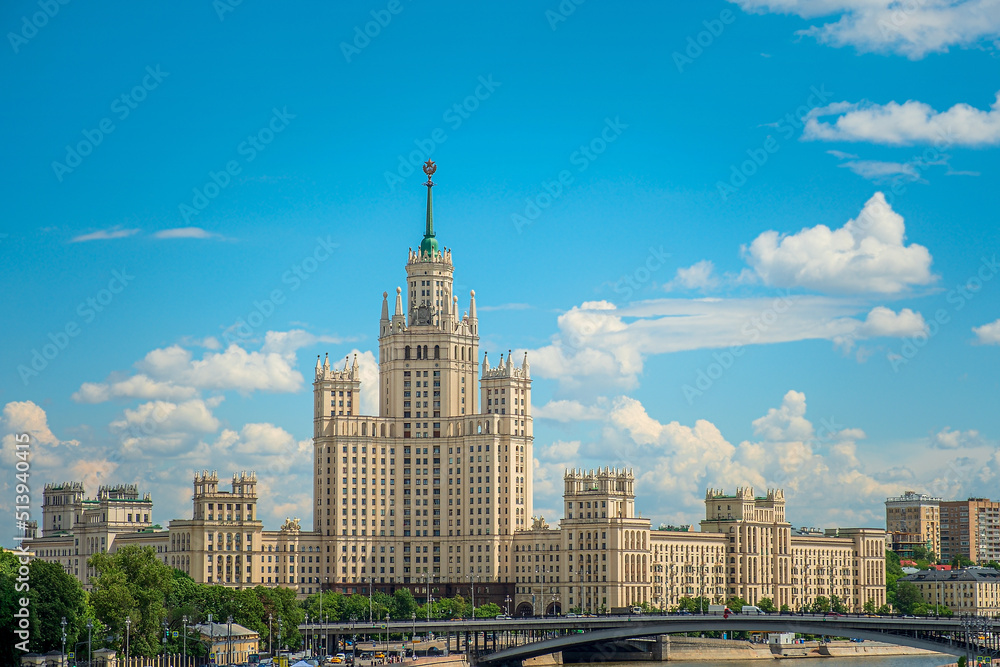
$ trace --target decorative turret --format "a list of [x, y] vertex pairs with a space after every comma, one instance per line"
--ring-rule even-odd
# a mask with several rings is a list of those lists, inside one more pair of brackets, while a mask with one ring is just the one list
[[397, 286], [396, 291], [396, 298], [394, 316], [402, 316], [404, 313], [402, 303], [401, 288]]
[[433, 225], [433, 214], [432, 191], [433, 186], [432, 177], [436, 170], [436, 166], [432, 160], [428, 160], [423, 167], [423, 171], [427, 175], [428, 179], [425, 185], [427, 188], [427, 201], [425, 231], [423, 239], [420, 246], [419, 254], [421, 259], [425, 258], [432, 261], [438, 257], [439, 253], [438, 243], [435, 237]]

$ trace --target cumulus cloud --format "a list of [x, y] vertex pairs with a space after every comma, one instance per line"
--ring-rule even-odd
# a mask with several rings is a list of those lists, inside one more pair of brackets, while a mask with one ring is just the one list
[[775, 231], [764, 232], [743, 250], [746, 259], [766, 284], [781, 287], [802, 287], [824, 292], [896, 294], [913, 286], [929, 284], [937, 278], [930, 271], [932, 257], [926, 248], [916, 244], [905, 245], [905, 225], [902, 217], [891, 209], [881, 192], [877, 192], [866, 204], [858, 217], [849, 221], [841, 228], [833, 230], [824, 225], [805, 228], [794, 234], [782, 235]]
[[836, 47], [852, 46], [860, 52], [894, 53], [918, 60], [929, 53], [946, 52], [953, 46], [966, 47], [997, 40], [1000, 35], [1000, 17], [994, 0], [927, 0], [902, 4], [892, 0], [730, 0], [747, 12], [791, 14], [807, 19], [830, 17], [830, 21], [801, 30], [797, 33], [815, 38], [818, 42]]
[[949, 426], [945, 426], [942, 430], [931, 435], [931, 443], [933, 447], [941, 449], [950, 449], [971, 448], [980, 446], [985, 444], [978, 431], [974, 430], [960, 431], [962, 430], [952, 430]]
[[71, 243], [85, 242], [99, 240], [107, 240], [123, 238], [131, 236], [139, 232], [138, 228], [125, 229], [118, 227], [112, 227], [112, 228], [101, 230], [79, 235], [71, 239]]
[[59, 438], [53, 433], [48, 424], [48, 417], [44, 409], [31, 401], [8, 402], [0, 415], [0, 432], [5, 433], [1, 439], [4, 462], [10, 467], [16, 462], [18, 449], [16, 444], [25, 442], [23, 435], [28, 434], [28, 450], [34, 463], [51, 465], [64, 459], [67, 454], [66, 448], [77, 448], [80, 444], [77, 439], [65, 440]]
[[177, 386], [171, 382], [157, 382], [142, 373], [120, 381], [112, 381], [101, 383], [84, 382], [79, 390], [72, 395], [72, 400], [83, 403], [96, 403], [105, 402], [115, 398], [126, 398], [180, 400], [192, 398], [196, 395], [197, 391], [194, 387]]
[[978, 344], [996, 345], [1000, 345], [1000, 319], [973, 329], [973, 333], [976, 333]]
[[131, 454], [142, 456], [170, 455], [189, 451], [196, 434], [215, 432], [221, 424], [211, 411], [220, 402], [221, 398], [208, 400], [194, 399], [180, 403], [159, 400], [143, 403], [133, 409], [125, 409], [121, 417], [111, 422], [109, 426], [112, 433], [119, 437], [123, 448]]
[[599, 406], [586, 406], [575, 400], [552, 400], [545, 404], [532, 408], [532, 415], [534, 419], [544, 419], [561, 422], [572, 422], [601, 419], [605, 413]]
[[[952, 145], [977, 148], [1000, 144], [1000, 92], [988, 110], [978, 109], [962, 102], [942, 112], [936, 111], [926, 103], [910, 100], [903, 103], [892, 102], [881, 104], [841, 102], [812, 110], [804, 125], [803, 140], [865, 142], [898, 146], [919, 144]], [[828, 117], [834, 117], [829, 121], [823, 121]]]
[[709, 260], [702, 260], [689, 267], [677, 269], [676, 277], [664, 286], [667, 291], [678, 289], [697, 290], [708, 290], [717, 287], [720, 281], [714, 274], [714, 264]]
[[911, 336], [926, 332], [927, 327], [922, 315], [908, 308], [903, 308], [898, 314], [885, 306], [879, 306], [872, 309], [868, 314], [863, 324], [859, 325], [859, 334], [864, 337], [902, 337]]

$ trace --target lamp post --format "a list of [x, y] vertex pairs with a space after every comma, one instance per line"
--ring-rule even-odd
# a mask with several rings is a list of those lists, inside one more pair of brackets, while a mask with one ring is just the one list
[[414, 641], [415, 637], [415, 624], [416, 614], [414, 611], [411, 615], [412, 626], [411, 637], [411, 645]]
[[62, 638], [62, 646], [61, 667], [65, 667], [66, 655], [66, 651], [65, 649], [67, 636], [66, 631], [67, 622], [64, 616], [61, 618]]
[[388, 657], [389, 649], [389, 627], [390, 615], [387, 611], [385, 620], [386, 620], [385, 651]]
[[187, 615], [182, 615], [183, 631], [184, 632], [183, 639], [183, 654], [184, 666], [187, 667], [186, 648], [186, 631], [187, 625], [189, 620]]
[[126, 644], [125, 648], [126, 658], [126, 665], [130, 664], [129, 663], [130, 647], [130, 634], [131, 618], [132, 617], [128, 616], [125, 621], [126, 625]]
[[92, 636], [93, 620], [88, 619], [86, 626], [88, 630], [88, 660], [87, 658], [88, 667], [91, 665], [92, 657]]
[[227, 665], [231, 665], [232, 663], [233, 644], [232, 639], [232, 625], [233, 619], [231, 615], [227, 617]]
[[373, 577], [369, 577], [369, 623], [373, 625], [373, 608], [372, 604], [373, 592]]
[[273, 659], [274, 655], [273, 650], [273, 638], [272, 625], [273, 615], [269, 612], [268, 619], [269, 624], [268, 643], [268, 650], [269, 656]]
[[470, 581], [472, 604], [472, 620], [476, 619], [475, 612], [476, 607], [475, 600], [475, 586], [476, 578], [474, 575], [470, 575]]
[[429, 573], [428, 577], [427, 590], [427, 621], [430, 622], [431, 607], [433, 599], [431, 595], [431, 584], [433, 579], [433, 575]]
[[281, 618], [280, 613], [278, 617], [277, 617], [279, 629], [278, 634], [278, 655], [280, 659], [281, 652], [282, 648], [281, 639]]
[[508, 594], [505, 598], [505, 615], [509, 615], [509, 608], [511, 600], [511, 598]]

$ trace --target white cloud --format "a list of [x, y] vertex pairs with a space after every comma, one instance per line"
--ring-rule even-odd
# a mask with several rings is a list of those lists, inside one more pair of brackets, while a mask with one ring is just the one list
[[689, 267], [677, 269], [676, 277], [664, 286], [668, 292], [675, 289], [702, 290], [708, 290], [718, 286], [719, 280], [714, 274], [714, 264], [709, 260], [702, 260]]
[[919, 180], [920, 176], [915, 166], [910, 163], [888, 162], [872, 160], [851, 160], [838, 166], [849, 169], [857, 175], [874, 182], [884, 182], [899, 176], [904, 176], [910, 180]]
[[85, 234], [79, 235], [71, 239], [70, 243], [84, 242], [98, 240], [106, 240], [122, 238], [134, 235], [141, 230], [137, 228], [125, 229], [118, 227], [114, 227], [108, 229], [100, 230]]
[[[956, 104], [944, 112], [937, 112], [928, 104], [912, 100], [903, 103], [891, 102], [883, 105], [866, 103], [855, 104], [843, 102], [812, 110], [804, 125], [803, 140], [864, 142], [893, 145], [931, 144], [949, 146], [984, 147], [1000, 144], [1000, 92], [988, 110], [981, 110], [964, 103]], [[834, 120], [825, 123], [822, 119], [828, 116], [835, 116]]]
[[937, 279], [930, 271], [932, 257], [925, 247], [915, 244], [905, 245], [905, 225], [902, 217], [891, 209], [881, 192], [877, 192], [865, 205], [860, 215], [835, 231], [822, 225], [803, 229], [796, 234], [782, 235], [775, 231], [764, 232], [743, 250], [747, 260], [766, 284], [782, 287], [802, 287], [825, 292], [894, 294], [916, 285], [926, 285]]
[[[62, 440], [53, 433], [48, 424], [48, 418], [44, 409], [31, 401], [8, 402], [0, 415], [0, 432], [4, 433], [0, 443], [2, 447], [2, 460], [11, 468], [17, 460], [17, 451], [27, 451], [34, 465], [53, 465], [64, 461], [67, 454], [66, 448], [78, 448], [80, 444], [78, 440]], [[24, 434], [29, 436], [27, 440], [27, 448], [23, 446], [25, 442]], [[18, 448], [20, 442], [22, 447]]]
[[601, 419], [605, 413], [599, 406], [586, 406], [575, 400], [552, 400], [547, 403], [532, 408], [532, 415], [534, 419], [544, 419], [562, 422], [572, 422]]
[[968, 47], [1000, 38], [1000, 17], [995, 0], [922, 0], [918, 2], [900, 3], [893, 0], [730, 0], [748, 12], [793, 14], [806, 19], [829, 17], [835, 19], [798, 32], [813, 37], [819, 42], [836, 47], [851, 45], [861, 52], [896, 53], [912, 59], [920, 59], [929, 53], [946, 52], [952, 46]]
[[996, 321], [971, 329], [976, 335], [978, 344], [1000, 345], [1000, 319]]
[[[303, 385], [303, 375], [294, 368], [295, 355], [286, 351], [278, 352], [249, 352], [234, 343], [221, 352], [206, 352], [201, 359], [193, 359], [191, 352], [176, 345], [151, 351], [136, 366], [142, 371], [156, 379], [201, 389], [236, 390], [242, 393], [249, 393], [254, 391], [297, 392]], [[279, 347], [287, 341], [275, 341]]]
[[152, 236], [157, 239], [179, 239], [183, 238], [198, 239], [222, 238], [219, 234], [210, 232], [198, 227], [183, 227], [179, 228], [166, 229], [155, 232]]
[[864, 322], [859, 328], [860, 335], [867, 338], [876, 337], [902, 337], [911, 336], [926, 332], [927, 327], [923, 317], [919, 312], [915, 312], [908, 308], [903, 308], [898, 314], [886, 307], [879, 306], [872, 309], [868, 314]]
[[937, 433], [932, 434], [930, 440], [933, 447], [940, 449], [959, 449], [979, 447], [985, 444], [978, 431], [974, 430], [960, 431], [962, 430], [952, 430], [949, 426], [945, 426], [942, 430]]
[[753, 421], [754, 433], [770, 441], [807, 440], [813, 438], [813, 426], [804, 416], [806, 411], [806, 402], [804, 393], [791, 390], [785, 394], [781, 407], [769, 409], [768, 414]]
[[119, 437], [123, 448], [132, 455], [147, 456], [175, 455], [189, 451], [197, 434], [214, 432], [221, 426], [218, 420], [211, 411], [222, 399], [216, 398], [208, 401], [193, 399], [179, 404], [167, 401], [152, 401], [140, 404], [134, 409], [125, 409], [122, 416], [109, 424], [110, 431]]
[[170, 382], [157, 382], [143, 374], [139, 374], [120, 381], [112, 381], [101, 383], [83, 383], [78, 391], [72, 394], [72, 400], [83, 403], [100, 403], [116, 398], [137, 398], [146, 400], [150, 399], [181, 400], [192, 398], [196, 395], [197, 391], [194, 387], [178, 386]]

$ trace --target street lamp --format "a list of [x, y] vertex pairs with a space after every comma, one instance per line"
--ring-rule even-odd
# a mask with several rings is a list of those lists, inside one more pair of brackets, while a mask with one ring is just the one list
[[385, 620], [386, 620], [385, 651], [388, 656], [389, 650], [389, 628], [390, 614], [387, 612]]
[[231, 665], [232, 663], [233, 644], [232, 639], [232, 628], [231, 630], [233, 619], [231, 615], [227, 617], [227, 644], [228, 650], [227, 665]]
[[62, 638], [62, 649], [61, 666], [65, 667], [66, 656], [66, 652], [65, 648], [67, 636], [66, 631], [67, 622], [64, 616], [61, 618]]
[[414, 611], [411, 615], [412, 626], [411, 639], [411, 644], [415, 643], [414, 642], [415, 636], [415, 624], [416, 614]]
[[269, 656], [273, 659], [274, 655], [273, 650], [273, 638], [272, 625], [273, 615], [269, 612], [268, 619], [269, 624], [268, 645], [268, 650]]
[[184, 633], [183, 644], [183, 654], [184, 666], [187, 667], [186, 650], [186, 631], [187, 625], [189, 620], [187, 614], [182, 616], [183, 629]]
[[373, 577], [369, 577], [369, 623], [372, 624], [373, 622], [373, 609], [372, 605], [373, 591]]
[[509, 608], [511, 600], [511, 598], [508, 594], [505, 598], [505, 615], [509, 615]]
[[470, 574], [470, 581], [472, 604], [472, 620], [475, 620], [475, 611], [476, 607], [475, 602], [475, 587], [476, 577]]
[[431, 607], [433, 599], [431, 595], [431, 585], [433, 578], [433, 574], [428, 574], [427, 591], [427, 621], [430, 622]]
[[132, 617], [128, 616], [125, 621], [126, 625], [126, 666], [129, 662], [130, 644], [130, 634], [131, 618]]
[[278, 655], [280, 659], [281, 652], [282, 648], [281, 639], [281, 618], [280, 613], [277, 619], [279, 628], [278, 635]]
[[88, 630], [88, 658], [87, 662], [89, 667], [91, 665], [92, 657], [92, 635], [93, 621], [90, 619], [88, 619], [86, 626]]

